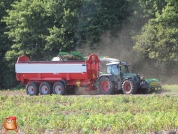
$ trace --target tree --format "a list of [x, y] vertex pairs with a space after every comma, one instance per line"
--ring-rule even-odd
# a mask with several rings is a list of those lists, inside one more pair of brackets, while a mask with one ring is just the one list
[[6, 60], [5, 54], [9, 49], [12, 43], [12, 41], [8, 39], [8, 36], [3, 33], [6, 32], [7, 28], [6, 30], [6, 23], [2, 21], [3, 17], [7, 15], [6, 10], [11, 9], [11, 4], [15, 1], [17, 0], [11, 0], [5, 1], [7, 0], [1, 0], [0, 3], [0, 72], [1, 72], [0, 75], [0, 88], [8, 88], [14, 85], [15, 81], [14, 77], [14, 73], [11, 72], [14, 72], [13, 68], [11, 68], [8, 66], [8, 62]]
[[130, 14], [129, 18], [128, 18], [131, 24], [130, 23], [132, 31], [133, 32], [136, 34], [139, 32], [140, 32], [141, 28], [149, 21], [149, 19], [155, 18], [156, 12], [157, 12], [161, 13], [163, 8], [164, 8], [166, 4], [165, 0], [128, 0], [129, 2], [129, 6], [128, 10]]
[[[149, 57], [151, 59], [155, 59], [157, 62], [157, 66], [162, 69], [162, 73], [171, 75], [172, 74], [176, 72], [177, 72], [175, 66], [178, 60], [178, 52], [177, 54], [178, 48], [178, 24], [177, 26], [178, 18], [178, 8], [176, 4], [177, 3], [172, 0], [167, 1], [167, 5], [162, 12], [162, 13], [157, 12], [156, 17], [157, 18], [152, 19], [143, 27], [142, 32], [141, 34], [136, 37], [136, 43], [135, 50], [139, 51], [143, 53]], [[166, 67], [164, 68], [160, 67], [162, 66]]]
[[[87, 1], [89, 0], [83, 0], [83, 6], [79, 9], [78, 14], [79, 19], [78, 30], [79, 42], [81, 42], [90, 41], [91, 43], [91, 47], [94, 47], [94, 43], [95, 43], [99, 42], [101, 35], [107, 32], [109, 32], [113, 35], [117, 32], [118, 32], [121, 27], [122, 21], [126, 19], [128, 15], [127, 9], [128, 7], [128, 2], [124, 0], [117, 1], [113, 0], [93, 0]], [[82, 39], [84, 36], [84, 41]]]
[[54, 0], [50, 6], [50, 9], [49, 9], [53, 17], [55, 24], [54, 22], [53, 26], [48, 29], [50, 34], [46, 37], [47, 43], [45, 49], [51, 50], [53, 51], [57, 50], [59, 52], [60, 49], [69, 51], [76, 48], [76, 46], [78, 38], [76, 32], [77, 34], [77, 23], [78, 25], [77, 12], [78, 9], [81, 5], [81, 0], [72, 1], [58, 0]]
[[[46, 28], [51, 27], [50, 19], [51, 21], [51, 16], [47, 15], [47, 10], [45, 1], [31, 0], [27, 1], [25, 0], [21, 0], [23, 1], [12, 3], [13, 10], [8, 10], [8, 15], [10, 16], [3, 18], [6, 23], [9, 30], [9, 31], [5, 33], [8, 34], [9, 38], [13, 40], [13, 45], [11, 46], [11, 50], [9, 50], [6, 54], [7, 57], [16, 57], [16, 58], [20, 55], [28, 55], [33, 59], [44, 59], [42, 58], [48, 55], [46, 52], [47, 55], [44, 55], [44, 51], [41, 50], [43, 50], [45, 46], [44, 46], [46, 41], [45, 40], [46, 35], [49, 35], [48, 29]], [[7, 60], [12, 60], [9, 58], [7, 58]]]
[[8, 26], [9, 30], [10, 31], [6, 32], [13, 41], [14, 43], [11, 48], [6, 54], [7, 56], [16, 57], [20, 55], [25, 55], [30, 56], [31, 59], [40, 60], [48, 59], [59, 52], [60, 49], [67, 49], [74, 48], [75, 30], [76, 17], [75, 11], [80, 4], [80, 0], [75, 2], [62, 0], [49, 0], [51, 1], [43, 0], [31, 0], [27, 1], [23, 0], [12, 5], [13, 9], [8, 11], [9, 16], [4, 19]]

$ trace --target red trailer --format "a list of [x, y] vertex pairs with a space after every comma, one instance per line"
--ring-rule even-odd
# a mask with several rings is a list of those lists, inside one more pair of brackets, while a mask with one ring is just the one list
[[32, 95], [38, 95], [39, 93], [42, 95], [50, 94], [54, 93], [55, 94], [59, 94], [63, 95], [67, 93], [71, 94], [75, 92], [75, 87], [78, 86], [84, 86], [88, 88], [88, 90], [94, 90], [97, 88], [93, 88], [96, 81], [99, 75], [99, 67], [100, 61], [97, 55], [93, 54], [91, 54], [86, 61], [30, 61], [30, 59], [26, 56], [22, 56], [18, 57], [18, 59], [15, 65], [16, 77], [16, 79], [26, 86], [26, 90], [27, 94]]

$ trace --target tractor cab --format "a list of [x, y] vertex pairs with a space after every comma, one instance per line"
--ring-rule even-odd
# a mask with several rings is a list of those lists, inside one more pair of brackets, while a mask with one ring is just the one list
[[112, 63], [108, 63], [107, 66], [107, 72], [108, 74], [119, 75], [121, 73], [129, 73], [129, 70], [128, 65], [124, 64], [119, 63], [121, 62], [114, 62]]
[[[125, 62], [114, 62], [106, 64], [107, 66], [107, 74], [112, 74], [114, 78], [117, 78], [117, 82], [119, 80], [121, 82], [126, 79], [130, 79], [134, 80], [136, 84], [140, 83], [140, 76], [135, 74], [136, 73], [130, 73], [129, 66], [131, 65], [129, 65]], [[122, 87], [117, 87], [120, 88]]]

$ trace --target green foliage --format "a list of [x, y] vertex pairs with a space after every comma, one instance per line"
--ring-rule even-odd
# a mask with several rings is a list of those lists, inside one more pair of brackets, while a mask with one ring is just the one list
[[16, 116], [21, 131], [25, 133], [45, 133], [45, 131], [56, 133], [119, 133], [142, 133], [157, 132], [161, 130], [170, 130], [178, 128], [178, 116], [177, 112], [178, 102], [178, 97], [162, 96], [158, 96], [154, 95], [148, 96], [133, 96], [131, 95], [127, 96], [123, 95], [115, 96], [100, 96], [96, 97], [86, 96], [72, 96], [74, 97], [56, 95], [50, 96], [39, 96], [35, 97], [25, 96], [0, 96], [0, 121], [3, 121], [5, 117], [12, 115]]
[[83, 6], [79, 9], [79, 13], [78, 14], [79, 16], [78, 33], [79, 38], [80, 36], [79, 41], [83, 42], [82, 41], [83, 36], [86, 41], [92, 42], [91, 43], [91, 47], [95, 49], [95, 45], [94, 44], [98, 42], [100, 39], [102, 34], [106, 32], [110, 32], [113, 35], [115, 35], [117, 31], [118, 32], [121, 27], [122, 22], [128, 17], [125, 16], [128, 16], [127, 8], [128, 6], [128, 2], [124, 0], [117, 1], [111, 0], [93, 0], [89, 1], [87, 0], [83, 0]]
[[131, 30], [133, 30], [130, 32], [137, 34], [138, 34], [138, 33], [142, 27], [143, 26], [150, 20], [148, 19], [155, 18], [155, 16], [156, 12], [160, 13], [165, 6], [166, 4], [167, 3], [163, 0], [128, 0], [129, 2], [129, 9], [128, 7], [130, 14], [129, 18], [128, 16], [129, 22], [132, 28]]
[[158, 65], [157, 66], [161, 68], [162, 64], [158, 64], [162, 62], [163, 62], [164, 69], [162, 73], [171, 75], [177, 72], [176, 70], [176, 66], [175, 66], [178, 60], [178, 53], [177, 55], [178, 47], [178, 37], [177, 39], [178, 33], [178, 25], [177, 27], [178, 17], [177, 9], [174, 3], [173, 5], [169, 3], [168, 3], [164, 10], [163, 10], [161, 14], [157, 13], [155, 19], [150, 19], [150, 21], [143, 27], [142, 32], [140, 35], [136, 36], [136, 43], [135, 50], [142, 52], [150, 58], [156, 60]]
[[59, 52], [60, 49], [65, 50], [70, 50], [75, 48], [76, 46], [76, 36], [77, 26], [76, 26], [78, 22], [77, 15], [77, 11], [78, 9], [81, 5], [81, 0], [78, 0], [74, 2], [72, 1], [66, 1], [63, 0], [59, 1], [53, 1], [50, 6], [50, 11], [54, 20], [53, 19], [54, 23], [53, 26], [48, 28], [50, 35], [48, 35], [46, 39], [47, 41], [47, 43], [45, 47], [45, 50], [56, 50]]
[[14, 43], [11, 47], [11, 50], [8, 51], [7, 56], [9, 55], [13, 55], [16, 57], [23, 54], [26, 55], [30, 55], [30, 57], [38, 59], [44, 57], [46, 57], [42, 54], [45, 52], [41, 50], [44, 49], [45, 40], [45, 36], [49, 33], [47, 29], [50, 25], [50, 16], [47, 16], [47, 12], [45, 7], [46, 3], [44, 1], [28, 0], [30, 1], [22, 0], [23, 1], [12, 3], [13, 10], [9, 10], [8, 13], [9, 16], [4, 18], [4, 20], [8, 26], [9, 31], [5, 33], [12, 39]]
[[16, 82], [16, 80], [14, 80], [15, 77], [13, 68], [11, 68], [5, 58], [10, 58], [8, 57], [10, 56], [6, 57], [5, 54], [8, 50], [9, 50], [12, 43], [12, 41], [8, 39], [8, 36], [3, 33], [7, 31], [6, 27], [6, 23], [2, 21], [3, 17], [7, 15], [6, 10], [11, 9], [11, 4], [15, 1], [17, 0], [11, 0], [7, 1], [5, 0], [1, 0], [0, 3], [0, 72], [1, 72], [0, 75], [0, 89], [3, 88], [8, 88], [14, 86], [14, 85]]

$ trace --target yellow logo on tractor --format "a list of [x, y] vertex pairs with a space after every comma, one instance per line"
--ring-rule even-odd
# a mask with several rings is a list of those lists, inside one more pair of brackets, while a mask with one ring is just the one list
[[159, 84], [156, 82], [151, 83], [152, 86], [155, 86]]

